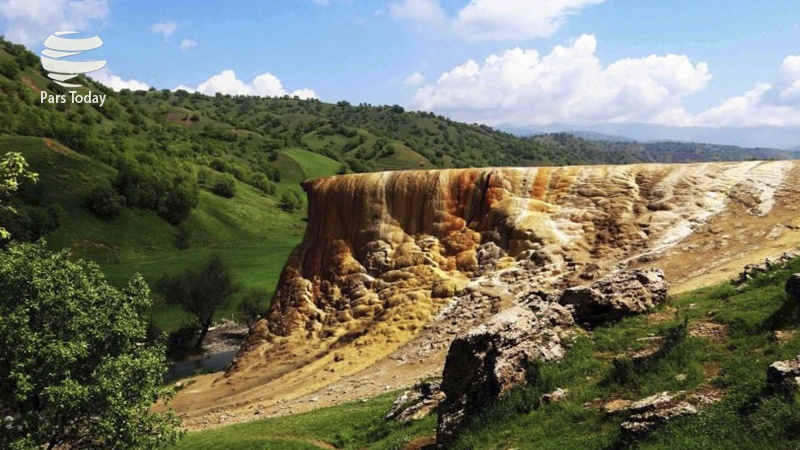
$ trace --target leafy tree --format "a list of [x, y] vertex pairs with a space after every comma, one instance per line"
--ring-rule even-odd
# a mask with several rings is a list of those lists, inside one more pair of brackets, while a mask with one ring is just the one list
[[0, 73], [10, 79], [14, 79], [19, 75], [20, 69], [16, 61], [12, 60], [6, 60], [0, 63]]
[[102, 186], [96, 188], [91, 191], [87, 198], [86, 204], [88, 208], [94, 215], [102, 220], [112, 220], [120, 215], [123, 207], [122, 203], [124, 200], [116, 191], [109, 186]]
[[287, 191], [282, 193], [279, 200], [278, 206], [283, 210], [290, 213], [302, 208], [302, 201], [297, 193], [293, 191]]
[[82, 449], [151, 449], [174, 443], [180, 437], [179, 420], [171, 413], [153, 413], [150, 406], [166, 393], [161, 387], [166, 366], [163, 346], [146, 344], [147, 321], [142, 317], [151, 306], [148, 287], [140, 276], [135, 276], [124, 289], [118, 290], [107, 283], [96, 264], [80, 260], [70, 260], [66, 251], [51, 253], [42, 242], [37, 244], [13, 244], [0, 254], [0, 340], [5, 344], [0, 347], [0, 413], [9, 418], [0, 437], [0, 448], [9, 449], [59, 448]]
[[251, 289], [245, 293], [239, 306], [239, 311], [243, 316], [248, 327], [250, 327], [258, 321], [262, 314], [266, 309], [268, 301], [268, 292], [263, 289]]
[[[20, 185], [20, 180], [26, 178], [34, 181], [38, 181], [38, 174], [28, 171], [28, 165], [22, 154], [15, 152], [9, 152], [0, 158], [0, 210], [14, 212], [12, 207], [1, 204], [7, 195], [17, 191]], [[0, 240], [7, 239], [11, 236], [4, 228], [0, 227]]]
[[236, 290], [229, 268], [224, 263], [219, 255], [212, 255], [206, 263], [198, 269], [189, 269], [183, 272], [162, 277], [157, 284], [159, 289], [169, 302], [181, 305], [188, 312], [196, 318], [200, 331], [194, 350], [198, 351], [202, 349], [202, 343], [212, 323], [214, 313], [228, 304], [230, 297]]
[[236, 185], [234, 177], [229, 174], [223, 174], [217, 178], [212, 188], [212, 192], [216, 195], [226, 198], [231, 198], [235, 197]]
[[261, 173], [256, 173], [253, 177], [252, 181], [252, 185], [264, 193], [268, 195], [274, 195], [276, 188], [275, 183], [269, 180], [267, 176]]

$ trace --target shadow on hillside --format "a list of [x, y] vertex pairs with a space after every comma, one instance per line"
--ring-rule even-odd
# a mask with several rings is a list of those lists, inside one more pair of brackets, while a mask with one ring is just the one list
[[787, 298], [778, 310], [777, 310], [766, 319], [762, 325], [762, 329], [771, 331], [789, 328], [792, 328], [800, 326], [800, 300], [792, 298], [787, 296]]

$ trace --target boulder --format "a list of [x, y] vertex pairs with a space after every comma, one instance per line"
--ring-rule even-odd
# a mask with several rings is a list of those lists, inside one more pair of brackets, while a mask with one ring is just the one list
[[680, 402], [674, 405], [655, 409], [631, 415], [626, 421], [621, 424], [621, 428], [624, 434], [635, 437], [640, 437], [650, 433], [671, 419], [682, 416], [696, 414], [698, 411], [696, 407], [687, 402]]
[[420, 420], [428, 416], [439, 404], [444, 398], [444, 394], [441, 390], [440, 383], [434, 382], [419, 382], [410, 390], [406, 391], [397, 398], [384, 417], [384, 420], [391, 420], [406, 423], [411, 421]]
[[565, 399], [569, 391], [568, 389], [558, 388], [552, 392], [542, 395], [539, 399], [540, 403], [544, 404], [548, 404], [557, 403]]
[[527, 369], [531, 361], [538, 360], [551, 361], [561, 359], [564, 353], [559, 337], [547, 320], [539, 318], [527, 308], [514, 306], [492, 317], [489, 321], [455, 338], [449, 349], [443, 372], [442, 389], [446, 396], [440, 407], [437, 435], [437, 445], [441, 448], [446, 448], [453, 442], [465, 419], [491, 404], [514, 387], [524, 384], [527, 380]]
[[558, 303], [559, 297], [557, 293], [553, 293], [542, 291], [533, 291], [528, 293], [521, 298], [519, 303], [529, 308], [539, 319], [548, 321], [553, 326], [569, 326], [574, 324], [574, 320], [572, 314], [569, 309]]
[[800, 273], [795, 273], [789, 277], [785, 285], [785, 290], [788, 295], [792, 298], [796, 300], [800, 300]]
[[479, 263], [482, 267], [489, 266], [493, 264], [498, 260], [506, 255], [505, 251], [493, 242], [488, 242], [481, 245], [477, 252], [477, 258]]
[[661, 269], [638, 269], [615, 272], [587, 286], [579, 286], [566, 289], [562, 294], [559, 300], [560, 304], [573, 308], [577, 320], [592, 323], [621, 319], [626, 316], [643, 313], [657, 305], [667, 297], [668, 286], [664, 273]]
[[800, 354], [794, 359], [774, 362], [767, 369], [767, 384], [775, 390], [787, 392], [792, 392], [800, 390]]
[[634, 402], [618, 411], [625, 411], [630, 414], [620, 426], [623, 433], [626, 437], [641, 437], [648, 434], [668, 421], [673, 418], [698, 413], [697, 407], [686, 401], [677, 401], [677, 396], [664, 391]]

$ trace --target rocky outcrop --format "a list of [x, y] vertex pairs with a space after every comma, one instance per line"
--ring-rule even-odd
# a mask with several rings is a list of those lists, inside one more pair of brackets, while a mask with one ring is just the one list
[[[646, 165], [545, 168], [499, 168], [371, 173], [313, 180], [302, 185], [308, 194], [309, 221], [304, 240], [289, 259], [263, 326], [256, 326], [244, 351], [267, 355], [268, 341], [296, 335], [322, 349], [346, 342], [363, 342], [350, 333], [365, 331], [375, 339], [406, 341], [460, 291], [442, 286], [462, 285], [479, 275], [523, 262], [538, 270], [537, 280], [542, 288], [565, 280], [597, 279], [597, 269], [636, 255], [662, 251], [729, 206], [738, 205], [757, 217], [768, 213], [774, 202], [772, 197], [793, 165], [782, 161], [678, 165]], [[745, 190], [752, 201], [741, 203], [738, 195]]]
[[797, 392], [800, 388], [800, 354], [794, 359], [774, 362], [767, 369], [767, 384], [775, 390], [786, 392]]
[[[181, 391], [172, 404], [193, 418], [221, 406], [245, 409], [254, 402], [268, 403], [326, 388], [390, 360], [405, 366], [379, 385], [406, 385], [441, 370], [451, 339], [535, 291], [556, 292], [596, 280], [621, 269], [661, 266], [673, 284], [714, 272], [727, 276], [749, 252], [765, 247], [787, 248], [800, 242], [800, 230], [777, 224], [794, 224], [799, 189], [784, 180], [800, 179], [800, 164], [791, 161], [751, 162], [732, 163], [571, 167], [458, 169], [357, 174], [306, 181], [303, 186], [308, 195], [308, 223], [302, 243], [291, 254], [281, 276], [268, 312], [254, 325], [225, 377], [212, 379], [202, 396]], [[545, 318], [552, 325], [567, 321], [564, 307]]]
[[442, 389], [446, 396], [445, 401], [441, 404], [437, 432], [437, 445], [446, 448], [455, 438], [459, 429], [467, 417], [495, 402], [498, 398], [513, 388], [525, 383], [529, 364], [536, 360], [551, 361], [561, 359], [564, 351], [558, 335], [547, 321], [539, 318], [528, 309], [516, 306], [498, 314], [484, 324], [455, 339], [448, 352], [442, 377]]
[[731, 283], [735, 285], [741, 285], [752, 279], [755, 276], [769, 271], [776, 267], [783, 267], [789, 262], [799, 257], [800, 257], [800, 250], [785, 251], [776, 257], [769, 257], [765, 259], [763, 263], [749, 264], [745, 265], [743, 269], [735, 279], [731, 280]]
[[434, 382], [421, 382], [416, 384], [413, 388], [404, 392], [398, 397], [384, 416], [384, 420], [391, 420], [404, 423], [423, 419], [433, 412], [445, 397], [444, 393], [441, 389], [440, 383]]
[[785, 285], [785, 290], [788, 295], [793, 299], [800, 301], [800, 273], [795, 273], [789, 277]]
[[570, 288], [565, 290], [559, 299], [559, 303], [572, 308], [579, 320], [592, 323], [619, 319], [626, 316], [643, 313], [653, 308], [665, 299], [667, 295], [668, 287], [664, 272], [659, 269], [643, 269], [645, 270], [619, 271], [589, 285]]
[[671, 419], [682, 416], [696, 414], [699, 410], [687, 401], [678, 400], [678, 396], [665, 392], [661, 392], [632, 403], [622, 410], [629, 414], [627, 418], [620, 426], [623, 433], [626, 437], [642, 437], [650, 433]]

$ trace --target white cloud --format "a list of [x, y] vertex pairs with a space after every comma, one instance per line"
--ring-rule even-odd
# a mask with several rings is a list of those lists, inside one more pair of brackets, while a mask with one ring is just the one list
[[110, 8], [107, 0], [0, 0], [0, 17], [7, 22], [7, 26], [3, 33], [7, 39], [30, 46], [42, 43], [50, 34], [56, 31], [79, 31], [87, 29], [93, 21], [104, 20], [110, 15]]
[[507, 40], [530, 39], [550, 36], [562, 26], [566, 16], [576, 13], [586, 6], [603, 2], [605, 0], [472, 0], [467, 6], [460, 10], [452, 25], [458, 34], [468, 40]]
[[163, 35], [164, 39], [167, 39], [177, 30], [178, 26], [175, 22], [171, 21], [166, 21], [162, 22], [154, 23], [151, 27], [151, 31], [154, 33]]
[[116, 91], [119, 91], [123, 89], [129, 89], [134, 91], [139, 90], [147, 90], [151, 87], [143, 82], [134, 79], [124, 80], [120, 77], [116, 75], [107, 67], [103, 68], [88, 75], [93, 79], [111, 88]]
[[403, 83], [408, 86], [417, 86], [424, 83], [425, 79], [424, 75], [419, 72], [415, 72], [405, 78]]
[[401, 0], [389, 5], [389, 13], [397, 18], [430, 28], [446, 29], [463, 39], [470, 41], [479, 41], [492, 40], [496, 41], [525, 40], [550, 36], [562, 26], [567, 16], [577, 13], [586, 6], [601, 3], [605, 0], [472, 0], [465, 6], [459, 10], [454, 18], [448, 18], [438, 0]]
[[711, 77], [706, 63], [694, 63], [685, 55], [669, 55], [622, 59], [604, 67], [595, 54], [597, 42], [593, 35], [583, 35], [567, 46], [556, 46], [549, 54], [542, 56], [536, 50], [516, 48], [488, 57], [481, 63], [470, 60], [441, 75], [435, 82], [418, 90], [411, 101], [411, 108], [435, 111], [468, 121], [479, 121], [491, 124], [526, 125], [554, 123], [647, 122], [659, 123], [680, 120], [685, 116], [681, 99], [705, 88]]
[[762, 125], [785, 126], [793, 126], [800, 125], [800, 55], [790, 55], [785, 58], [773, 83], [760, 82], [755, 85], [753, 89], [741, 95], [728, 98], [719, 105], [703, 112], [693, 118], [693, 122], [698, 125], [711, 126], [755, 126]]
[[180, 42], [179, 47], [181, 51], [187, 51], [192, 48], [196, 47], [198, 45], [196, 41], [192, 39], [185, 38]]
[[314, 98], [318, 97], [312, 89], [305, 88], [287, 92], [282, 85], [281, 81], [275, 76], [267, 72], [256, 76], [249, 84], [238, 78], [233, 70], [228, 70], [224, 70], [198, 85], [196, 89], [192, 89], [185, 86], [180, 86], [176, 89], [182, 88], [188, 91], [192, 92], [196, 91], [204, 94], [211, 95], [218, 93], [236, 95], [262, 96], [277, 97], [286, 95], [297, 96], [304, 99]]
[[413, 23], [430, 27], [439, 27], [447, 25], [448, 19], [438, 0], [404, 0], [389, 5], [389, 11], [391, 15], [399, 19], [407, 20]]

